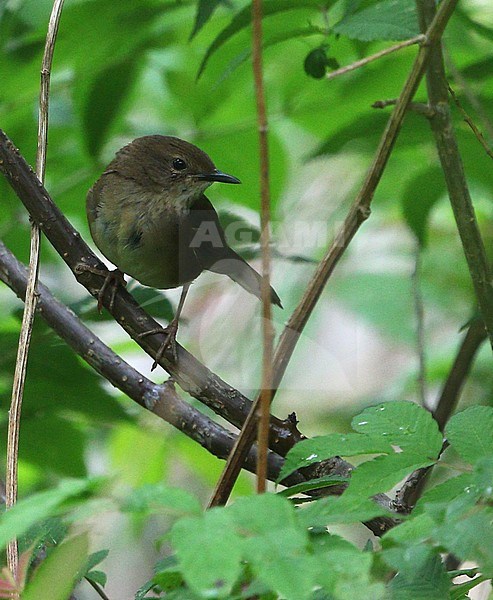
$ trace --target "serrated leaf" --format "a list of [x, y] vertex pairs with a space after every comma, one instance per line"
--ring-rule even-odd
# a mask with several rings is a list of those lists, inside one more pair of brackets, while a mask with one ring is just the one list
[[384, 0], [374, 5], [347, 16], [334, 26], [334, 32], [338, 34], [362, 41], [385, 40], [403, 40], [419, 34], [419, 28], [415, 4], [406, 0]]
[[241, 551], [238, 537], [234, 532], [230, 513], [223, 509], [212, 509], [202, 517], [186, 517], [175, 523], [170, 534], [171, 541], [175, 550], [185, 580], [192, 590], [206, 597], [212, 597], [223, 598], [228, 596], [241, 571]]
[[446, 427], [445, 434], [452, 447], [458, 452], [462, 459], [470, 463], [474, 463], [481, 458], [488, 457], [493, 455], [493, 408], [488, 406], [475, 406], [466, 409], [452, 417]]
[[[221, 31], [208, 48], [203, 58], [197, 74], [197, 80], [201, 76], [211, 56], [220, 48], [232, 37], [251, 24], [251, 6], [248, 5], [237, 13], [233, 18], [228, 26]], [[263, 5], [263, 18], [265, 18], [282, 12], [304, 8], [319, 8], [320, 4], [320, 0], [264, 0]], [[326, 0], [325, 5], [333, 4], [333, 0]]]
[[304, 526], [308, 528], [317, 527], [325, 527], [331, 524], [348, 524], [368, 521], [379, 516], [388, 516], [390, 512], [370, 499], [362, 498], [347, 497], [344, 493], [341, 497], [330, 496], [322, 498], [302, 506], [297, 514], [298, 521]]
[[491, 510], [482, 509], [482, 512], [467, 516], [467, 512], [450, 515], [436, 531], [433, 537], [447, 550], [463, 560], [472, 560], [478, 564], [482, 572], [490, 577], [493, 575], [493, 532], [492, 521], [493, 515]]
[[345, 493], [354, 497], [364, 496], [369, 497], [379, 493], [387, 492], [396, 485], [408, 475], [415, 470], [429, 466], [434, 463], [434, 459], [425, 459], [422, 454], [417, 454], [413, 452], [403, 452], [388, 455], [380, 456], [372, 460], [366, 461], [358, 466], [352, 473], [349, 486]]
[[384, 439], [353, 433], [346, 434], [331, 434], [300, 441], [288, 452], [285, 462], [282, 468], [277, 481], [281, 481], [296, 469], [308, 466], [335, 456], [354, 456], [364, 454], [372, 454], [387, 453], [393, 451], [389, 441]]
[[373, 406], [366, 409], [352, 420], [352, 426], [355, 431], [373, 436], [380, 436], [392, 439], [392, 445], [397, 445], [403, 450], [411, 450], [424, 457], [435, 458], [441, 449], [443, 440], [437, 425], [430, 412], [418, 405], [411, 402], [399, 401], [394, 401]]
[[[423, 547], [410, 547], [412, 548], [394, 549], [388, 552], [395, 557], [391, 564], [399, 571], [389, 584], [390, 598], [394, 600], [445, 600], [449, 598], [449, 592], [450, 582], [439, 554], [430, 555], [430, 549]], [[395, 559], [398, 553], [400, 560]]]
[[294, 600], [308, 598], [315, 583], [316, 563], [306, 551], [309, 541], [307, 531], [298, 524], [295, 511], [290, 502], [274, 494], [265, 494], [257, 496], [241, 498], [230, 507], [234, 525], [241, 537], [242, 556], [249, 562], [256, 576], [283, 597]]
[[429, 509], [429, 505], [436, 504], [449, 503], [466, 492], [471, 492], [473, 487], [473, 478], [471, 473], [464, 473], [451, 478], [425, 491], [423, 495], [419, 499], [413, 511], [413, 515], [417, 515], [424, 514]]
[[492, 501], [493, 493], [493, 455], [481, 458], [475, 463], [473, 479], [474, 485], [478, 493], [486, 500]]

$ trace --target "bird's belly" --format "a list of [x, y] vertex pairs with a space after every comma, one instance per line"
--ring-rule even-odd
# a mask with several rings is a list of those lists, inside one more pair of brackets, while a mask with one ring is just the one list
[[121, 251], [117, 267], [144, 285], [160, 289], [174, 288], [194, 280], [203, 270], [192, 256], [188, 261], [179, 255], [175, 248], [171, 249], [163, 244], [153, 246], [147, 245], [132, 249], [126, 248]]
[[118, 219], [112, 219], [102, 211], [91, 227], [93, 237], [102, 253], [123, 272], [132, 277], [144, 285], [161, 289], [174, 288], [194, 280], [201, 272], [203, 268], [189, 244], [186, 235], [180, 235], [180, 225], [178, 220], [169, 215], [165, 222], [160, 219], [144, 222], [138, 222], [133, 214], [127, 214], [121, 210]]

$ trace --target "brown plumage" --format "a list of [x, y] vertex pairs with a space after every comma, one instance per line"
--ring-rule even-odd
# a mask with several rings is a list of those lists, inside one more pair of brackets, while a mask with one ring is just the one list
[[[227, 244], [217, 213], [203, 192], [214, 182], [240, 184], [237, 178], [218, 171], [208, 155], [192, 144], [174, 137], [153, 135], [138, 138], [120, 150], [88, 193], [86, 207], [91, 234], [100, 251], [120, 270], [147, 286], [163, 289], [184, 286], [184, 296], [190, 283], [204, 270], [225, 274], [255, 296], [261, 297], [261, 276]], [[281, 302], [276, 292], [271, 287], [271, 302], [281, 307]], [[175, 319], [175, 332], [182, 301]]]

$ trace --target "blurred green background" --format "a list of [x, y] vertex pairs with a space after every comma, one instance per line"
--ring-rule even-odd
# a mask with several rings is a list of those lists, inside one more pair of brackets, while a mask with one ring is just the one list
[[[258, 268], [259, 178], [255, 102], [250, 61], [249, 3], [242, 0], [193, 1], [139, 0], [66, 0], [56, 47], [52, 77], [46, 187], [73, 224], [89, 242], [84, 206], [86, 193], [117, 149], [137, 136], [155, 133], [180, 136], [208, 152], [219, 168], [240, 178], [243, 186], [214, 186], [207, 193], [229, 227], [230, 242]], [[461, 340], [459, 329], [476, 313], [472, 290], [426, 117], [410, 111], [374, 200], [372, 215], [359, 232], [327, 286], [297, 348], [272, 411], [282, 418], [294, 410], [306, 435], [346, 429], [353, 414], [365, 405], [388, 399], [419, 400], [416, 297], [421, 294], [425, 312], [426, 402], [432, 407]], [[274, 312], [276, 330], [280, 333], [361, 184], [391, 109], [375, 110], [372, 103], [398, 97], [417, 50], [414, 45], [333, 80], [312, 76], [350, 63], [419, 32], [413, 6], [408, 0], [266, 1], [264, 66], [268, 109], [273, 228], [273, 282], [286, 308]], [[21, 437], [20, 491], [24, 495], [52, 484], [63, 475], [114, 474], [119, 485], [131, 487], [163, 480], [195, 491], [206, 500], [223, 464], [109, 387], [39, 322], [36, 327], [30, 359]], [[261, 379], [260, 304], [225, 277], [203, 273], [190, 292], [177, 339], [229, 383], [252, 397]], [[35, 157], [40, 64], [52, 0], [6, 0], [0, 6], [0, 125], [32, 165]], [[444, 39], [449, 79], [461, 102], [491, 143], [493, 132], [493, 9], [488, 1], [464, 0], [449, 24]], [[61, 300], [72, 306], [105, 341], [149, 376], [152, 362], [106, 315], [97, 316], [94, 304], [48, 244], [43, 241], [41, 278]], [[493, 165], [456, 108], [452, 106], [460, 148], [487, 248], [491, 256]], [[22, 304], [4, 285], [0, 286], [0, 391], [3, 409], [1, 419], [3, 448]], [[122, 515], [111, 515], [101, 524], [102, 538], [114, 537], [113, 569], [142, 583], [148, 574], [150, 549], [132, 544], [132, 528], [122, 527]], [[29, 227], [26, 211], [2, 178], [0, 182], [0, 237], [21, 260], [28, 261]], [[462, 403], [491, 403], [492, 383], [489, 350], [483, 347], [465, 388]], [[145, 308], [158, 316], [168, 316], [179, 292], [153, 293]], [[244, 475], [235, 491], [249, 493], [251, 479]], [[418, 102], [426, 99], [423, 85], [415, 96]], [[166, 377], [159, 371], [152, 374], [159, 382]]]

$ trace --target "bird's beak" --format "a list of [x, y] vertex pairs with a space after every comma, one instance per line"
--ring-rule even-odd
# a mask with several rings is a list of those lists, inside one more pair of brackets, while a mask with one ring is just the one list
[[203, 181], [215, 182], [219, 182], [233, 184], [239, 184], [242, 182], [238, 178], [215, 169], [212, 173], [202, 174], [197, 174], [196, 178]]

